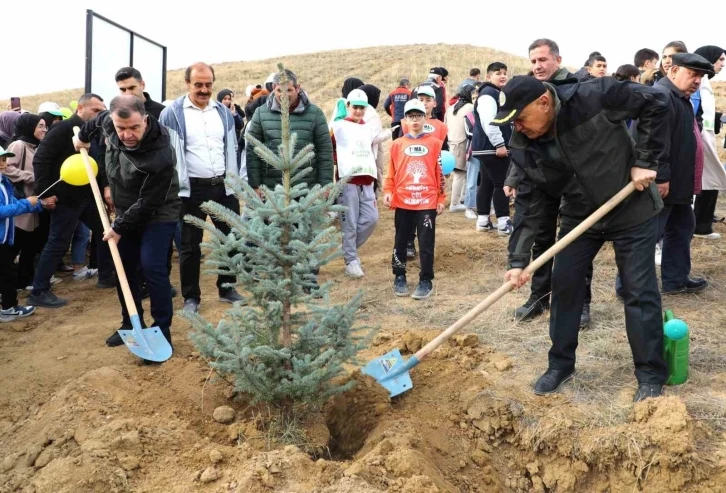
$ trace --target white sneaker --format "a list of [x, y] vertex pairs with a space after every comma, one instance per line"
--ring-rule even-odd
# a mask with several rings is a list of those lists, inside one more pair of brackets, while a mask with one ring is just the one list
[[452, 212], [462, 212], [468, 209], [466, 207], [464, 204], [452, 204], [449, 209], [451, 213]]
[[355, 260], [346, 265], [345, 271], [345, 275], [355, 279], [364, 277], [364, 273], [362, 269], [358, 260]]
[[721, 234], [716, 232], [712, 232], [712, 233], [704, 235], [702, 234], [695, 234], [692, 236], [705, 239], [715, 240], [721, 238]]
[[662, 249], [660, 243], [656, 243], [655, 256], [655, 265], [659, 266], [661, 265], [662, 253]]
[[97, 276], [98, 272], [98, 269], [91, 269], [86, 266], [82, 269], [78, 271], [73, 273], [73, 281], [80, 281], [88, 279]]
[[468, 219], [475, 220], [479, 217], [478, 216], [475, 210], [467, 208], [464, 215]]
[[493, 225], [490, 220], [488, 216], [479, 216], [476, 225], [476, 232], [490, 232], [494, 230]]

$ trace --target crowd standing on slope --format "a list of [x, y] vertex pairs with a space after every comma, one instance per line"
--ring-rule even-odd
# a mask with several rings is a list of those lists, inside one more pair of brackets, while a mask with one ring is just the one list
[[[188, 214], [207, 220], [201, 204], [210, 200], [239, 213], [239, 202], [223, 180], [239, 174], [262, 196], [262, 187], [274, 188], [283, 178], [245, 144], [248, 134], [274, 151], [281, 141], [281, 93], [288, 93], [291, 131], [297, 133], [296, 150], [312, 144], [315, 154], [305, 179], [310, 186], [347, 179], [338, 200], [347, 210], [339, 216], [346, 275], [354, 279], [366, 276], [358, 250], [374, 233], [379, 217], [379, 203], [394, 210], [395, 235], [391, 240], [395, 295], [426, 299], [433, 293], [436, 221], [448, 201], [450, 213], [462, 213], [479, 233], [494, 233], [509, 240], [506, 279], [519, 288], [531, 278], [523, 269], [632, 180], [638, 190], [532, 275], [531, 296], [513, 315], [517, 321], [533, 320], [549, 309], [551, 340], [547, 370], [533, 385], [538, 396], [555, 392], [574, 375], [578, 333], [589, 326], [593, 261], [604, 242], [613, 242], [618, 272], [613, 288], [623, 305], [638, 386], [634, 401], [661, 395], [666, 376], [663, 348], [661, 295], [698, 293], [708, 287], [708, 281], [691, 275], [691, 239], [719, 240], [713, 229], [718, 191], [726, 189], [726, 172], [717, 155], [722, 118], [709, 80], [724, 68], [724, 49], [709, 44], [690, 53], [682, 41], [671, 42], [661, 51], [638, 49], [632, 65], [622, 65], [609, 77], [606, 57], [595, 51], [574, 75], [564, 68], [557, 43], [539, 38], [529, 46], [530, 74], [509, 78], [507, 64], [495, 60], [483, 72], [477, 67], [451, 93], [447, 68], [432, 67], [427, 79], [415, 85], [406, 77], [384, 98], [383, 107], [393, 124], [384, 130], [378, 111], [382, 90], [355, 77], [346, 78], [330, 119], [312, 102], [293, 71], [286, 70], [286, 87], [275, 72], [262, 84], [246, 87], [244, 107], [238, 104], [232, 89], [215, 92], [215, 68], [202, 62], [185, 70], [186, 94], [162, 104], [151, 100], [140, 72], [132, 67], [120, 68], [115, 78], [120, 93], [107, 104], [96, 94], [83, 94], [70, 116], [56, 102], [41, 103], [37, 115], [14, 107], [0, 114], [0, 292], [2, 299], [1, 323], [33, 315], [35, 307], [58, 308], [69, 304], [51, 291], [58, 271], [73, 272], [74, 283], [97, 277], [97, 288], [117, 288], [122, 308], [121, 330], [131, 328], [106, 241], [117, 240], [136, 306], [143, 321], [142, 299], [150, 297], [151, 316], [170, 343], [175, 289], [170, 282], [173, 248], [178, 249], [183, 310], [196, 313], [202, 301], [200, 275], [202, 230], [180, 220]], [[58, 182], [61, 164], [84, 146], [99, 164], [98, 182], [115, 222], [104, 232], [89, 186], [74, 187]], [[235, 279], [217, 277], [218, 301], [245, 304], [245, 297], [226, 285]], [[407, 279], [408, 260], [419, 256], [419, 279], [412, 291]], [[442, 167], [443, 151], [455, 159], [449, 188]], [[105, 343], [112, 347], [124, 344], [115, 328]], [[27, 305], [17, 302], [22, 291], [28, 291]], [[62, 261], [70, 248], [72, 266]], [[655, 265], [662, 267], [659, 289]], [[225, 234], [229, 227], [212, 219]]]

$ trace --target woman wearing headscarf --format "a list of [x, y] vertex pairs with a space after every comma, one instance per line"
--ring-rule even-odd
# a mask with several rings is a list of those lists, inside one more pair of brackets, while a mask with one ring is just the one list
[[[33, 160], [37, 147], [46, 134], [47, 130], [46, 123], [39, 115], [24, 112], [15, 122], [14, 133], [7, 150], [15, 155], [7, 159], [7, 168], [2, 172], [16, 186], [16, 198], [34, 196], [34, 179]], [[15, 217], [15, 252], [20, 254], [17, 269], [17, 289], [24, 289], [31, 284], [35, 273], [34, 262], [35, 256], [40, 253], [47, 238], [42, 238], [38, 229], [40, 223], [39, 212], [23, 214]]]
[[[355, 88], [362, 90], [366, 95], [368, 99], [368, 105], [363, 119], [377, 134], [381, 132], [383, 128], [381, 119], [377, 111], [377, 107], [380, 101], [381, 90], [376, 86], [369, 84], [363, 84]], [[377, 169], [377, 178], [375, 182], [374, 190], [379, 196], [383, 180], [383, 173], [385, 166], [385, 148], [382, 140], [374, 146], [373, 151]], [[355, 84], [362, 81], [357, 79], [353, 79]], [[347, 79], [346, 82], [350, 81], [352, 79]]]
[[6, 148], [10, 142], [14, 131], [14, 126], [16, 121], [22, 115], [18, 112], [14, 111], [4, 111], [0, 113], [0, 147]]
[[447, 109], [444, 120], [448, 130], [448, 139], [449, 149], [455, 159], [455, 164], [450, 207], [450, 212], [458, 212], [467, 210], [463, 202], [466, 192], [467, 156], [466, 115], [473, 110], [473, 103], [472, 96], [473, 86], [465, 85], [458, 91], [456, 103]]
[[719, 190], [726, 190], [726, 172], [719, 158], [715, 132], [716, 124], [716, 101], [710, 79], [716, 75], [723, 69], [726, 59], [723, 48], [717, 46], [709, 45], [698, 48], [695, 52], [713, 64], [715, 74], [703, 76], [700, 87], [700, 103], [699, 114], [702, 114], [703, 126], [701, 137], [703, 145], [704, 160], [702, 182], [702, 192], [695, 198], [694, 211], [696, 222], [694, 236], [709, 239], [718, 239], [721, 235], [713, 231], [713, 219]]
[[234, 92], [229, 89], [223, 89], [217, 93], [217, 101], [219, 102], [229, 109], [233, 116], [235, 123], [236, 133], [238, 137], [244, 126], [244, 114], [242, 108], [234, 102]]

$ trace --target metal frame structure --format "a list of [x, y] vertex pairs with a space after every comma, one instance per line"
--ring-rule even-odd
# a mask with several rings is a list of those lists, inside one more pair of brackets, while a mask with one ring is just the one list
[[93, 30], [93, 18], [95, 17], [122, 30], [126, 31], [130, 34], [129, 57], [129, 62], [128, 66], [133, 67], [133, 59], [134, 39], [137, 37], [161, 48], [163, 53], [163, 57], [162, 68], [163, 72], [162, 77], [162, 85], [161, 89], [162, 101], [166, 99], [166, 83], [167, 61], [167, 47], [117, 23], [97, 13], [90, 9], [86, 9], [86, 58], [85, 63], [85, 92], [92, 92], [92, 68], [93, 52], [92, 48]]

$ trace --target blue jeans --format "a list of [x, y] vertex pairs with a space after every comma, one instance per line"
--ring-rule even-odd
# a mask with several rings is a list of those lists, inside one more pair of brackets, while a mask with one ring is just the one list
[[[167, 265], [167, 258], [170, 245], [178, 222], [160, 222], [146, 225], [139, 230], [123, 236], [119, 242], [118, 247], [131, 292], [142, 324], [144, 324], [141, 288], [141, 274], [143, 276], [149, 291], [151, 314], [154, 320], [153, 326], [159, 327], [166, 338], [171, 343], [170, 329], [173, 316], [173, 307], [171, 295], [171, 287]], [[117, 282], [117, 291], [122, 308], [122, 324], [127, 327], [132, 327], [121, 288]]]
[[470, 157], [467, 162], [466, 193], [464, 203], [467, 208], [472, 209], [476, 209], [477, 184], [479, 179], [480, 167], [480, 163], [478, 159], [474, 157]]
[[90, 229], [85, 225], [79, 221], [73, 234], [71, 250], [71, 263], [74, 265], [81, 265], [85, 264], [86, 252], [90, 238]]
[[[103, 227], [94, 199], [86, 199], [79, 203], [70, 203], [59, 202], [54, 210], [50, 212], [50, 228], [47, 242], [40, 257], [32, 284], [34, 288], [32, 294], [37, 296], [50, 290], [50, 280], [68, 248], [77, 224], [79, 221], [90, 228], [94, 236], [100, 239], [103, 235]], [[99, 280], [108, 280], [108, 277], [101, 278], [103, 272], [110, 276], [114, 273], [113, 263], [107, 242], [97, 241], [98, 256]]]

